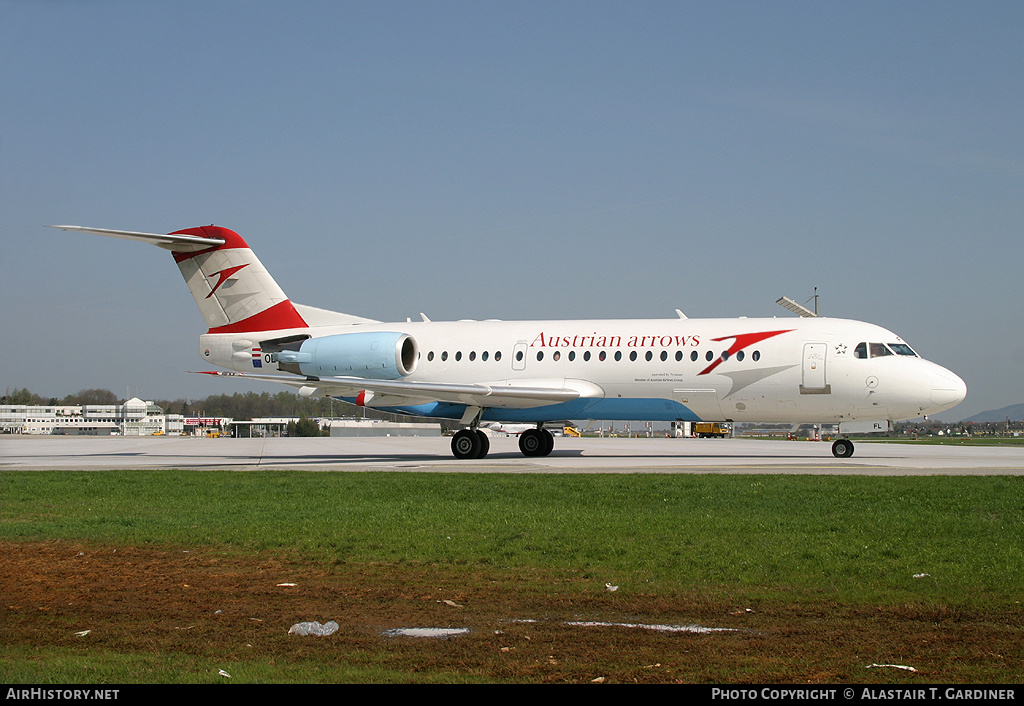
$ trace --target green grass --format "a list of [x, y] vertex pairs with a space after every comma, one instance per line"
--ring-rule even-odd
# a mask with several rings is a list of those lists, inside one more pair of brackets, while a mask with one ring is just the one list
[[829, 599], [847, 603], [931, 600], [954, 605], [1014, 603], [1024, 579], [1024, 477], [872, 477], [688, 475], [497, 475], [491, 474], [111, 471], [107, 472], [0, 472], [0, 538], [11, 541], [68, 540], [106, 544], [200, 546], [240, 552], [275, 551], [318, 562], [363, 562], [515, 567], [608, 576], [668, 592], [741, 590], [749, 596]]
[[956, 436], [923, 436], [916, 438], [902, 436], [888, 437], [856, 437], [858, 441], [881, 443], [893, 443], [919, 445], [977, 446], [1000, 446], [1012, 448], [1024, 447], [1024, 437], [1006, 437], [982, 435], [972, 436]]
[[[412, 673], [375, 664], [372, 656], [348, 661], [300, 660], [285, 663], [273, 658], [234, 659], [219, 661], [208, 656], [180, 653], [117, 652], [109, 650], [88, 649], [0, 647], [0, 684], [58, 685], [81, 684], [163, 684], [294, 683], [296, 673], [302, 673], [304, 683], [474, 683], [482, 679], [450, 673]], [[228, 676], [219, 673], [223, 667]]]

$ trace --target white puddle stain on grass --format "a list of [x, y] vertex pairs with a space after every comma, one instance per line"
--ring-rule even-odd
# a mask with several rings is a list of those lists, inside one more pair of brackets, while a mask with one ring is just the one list
[[[697, 625], [671, 625], [632, 623], [625, 623], [590, 621], [567, 621], [562, 624], [573, 627], [612, 627], [634, 629], [641, 629], [662, 632], [696, 634], [709, 634], [721, 632], [735, 632], [740, 630], [733, 628], [724, 628], [708, 627]], [[470, 628], [396, 628], [383, 632], [388, 636], [422, 637], [429, 638], [446, 638], [470, 633]], [[515, 623], [534, 623], [539, 621], [531, 620], [514, 620]]]
[[650, 630], [654, 631], [696, 634], [707, 634], [719, 632], [733, 632], [739, 630], [735, 628], [716, 628], [697, 625], [667, 625], [632, 623], [621, 623], [586, 621], [572, 621], [564, 624], [571, 626], [586, 627], [617, 627]]
[[470, 628], [396, 628], [384, 632], [385, 635], [390, 636], [422, 637], [431, 638], [445, 638], [470, 633]]

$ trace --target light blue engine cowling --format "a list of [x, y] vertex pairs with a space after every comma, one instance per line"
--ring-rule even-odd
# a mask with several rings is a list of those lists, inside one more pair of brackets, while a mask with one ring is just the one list
[[362, 332], [313, 338], [303, 341], [298, 351], [281, 351], [275, 355], [281, 364], [296, 365], [303, 375], [319, 377], [348, 375], [374, 379], [395, 379], [409, 375], [415, 369], [418, 357], [418, 348], [415, 341], [410, 335], [396, 332]]

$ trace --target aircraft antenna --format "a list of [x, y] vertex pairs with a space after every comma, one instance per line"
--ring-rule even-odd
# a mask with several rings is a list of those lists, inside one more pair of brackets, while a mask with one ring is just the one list
[[791, 299], [784, 296], [778, 299], [776, 303], [785, 308], [797, 314], [802, 317], [817, 317], [817, 294], [813, 296], [814, 302], [814, 309], [813, 311]]

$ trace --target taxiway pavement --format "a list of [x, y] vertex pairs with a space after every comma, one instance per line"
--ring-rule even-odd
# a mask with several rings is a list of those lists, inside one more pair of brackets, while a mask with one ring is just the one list
[[857, 442], [854, 458], [834, 459], [829, 442], [733, 439], [619, 438], [556, 438], [555, 449], [548, 457], [526, 458], [519, 452], [516, 437], [492, 437], [489, 456], [482, 460], [458, 461], [451, 456], [449, 437], [216, 438], [168, 437], [90, 437], [0, 436], [0, 470], [83, 470], [180, 468], [202, 470], [294, 470], [346, 472], [381, 471], [521, 473], [728, 473], [858, 475], [1024, 475], [1024, 448], [964, 445], [927, 445]]

